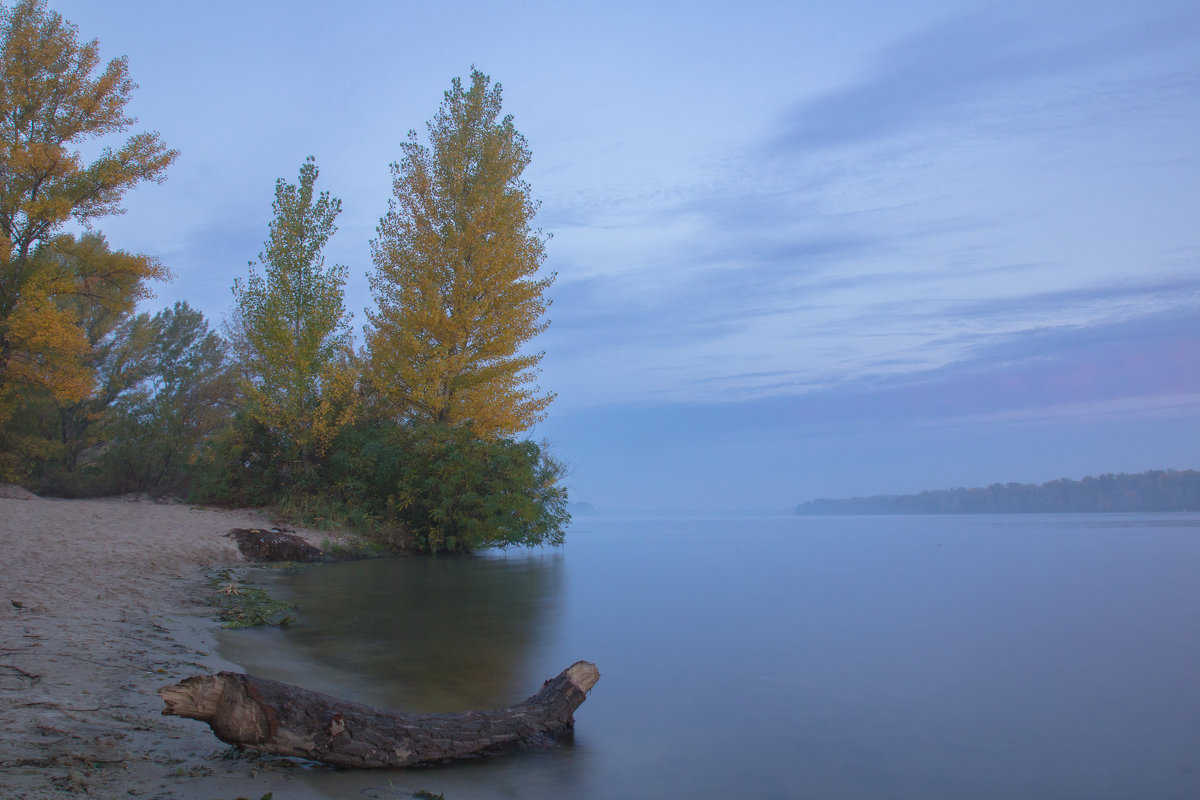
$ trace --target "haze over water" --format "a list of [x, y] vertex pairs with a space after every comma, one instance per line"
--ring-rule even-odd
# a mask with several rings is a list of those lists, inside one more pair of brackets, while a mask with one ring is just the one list
[[557, 749], [412, 772], [360, 773], [313, 769], [310, 787], [320, 796], [398, 797], [418, 787], [457, 798], [578, 797], [1066, 798], [1194, 798], [1200, 785], [1200, 620], [1200, 514], [708, 519], [591, 519], [575, 523], [563, 549], [455, 558], [382, 560], [334, 565], [274, 578], [280, 590], [300, 605], [302, 624], [290, 630], [238, 632], [223, 639], [224, 654], [250, 671], [400, 710], [445, 710], [507, 705], [523, 699], [577, 658], [597, 662], [602, 679], [578, 712], [575, 742]]

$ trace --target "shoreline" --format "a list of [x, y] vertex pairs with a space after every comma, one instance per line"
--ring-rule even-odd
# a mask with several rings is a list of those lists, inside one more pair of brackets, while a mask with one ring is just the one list
[[[162, 716], [156, 689], [189, 676], [240, 668], [216, 655], [213, 610], [207, 603], [206, 568], [248, 565], [226, 533], [237, 527], [270, 527], [265, 512], [206, 508], [134, 497], [79, 500], [39, 498], [12, 486], [0, 486], [0, 726], [0, 795], [17, 800], [124, 796], [208, 800], [261, 795], [290, 788], [287, 797], [308, 794], [290, 778], [301, 766], [288, 760], [243, 754], [216, 739], [207, 727], [190, 720]], [[295, 532], [319, 547], [328, 534], [300, 528]]]

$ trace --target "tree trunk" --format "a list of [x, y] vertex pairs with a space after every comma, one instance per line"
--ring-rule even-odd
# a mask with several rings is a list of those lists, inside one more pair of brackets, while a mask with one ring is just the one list
[[413, 714], [389, 712], [287, 684], [239, 673], [222, 672], [214, 676], [195, 676], [157, 691], [167, 706], [162, 713], [207, 721], [216, 736], [226, 743], [281, 755], [294, 756], [352, 768], [399, 768], [481, 756], [518, 746], [544, 747], [573, 730], [573, 714], [600, 677], [595, 664], [579, 661], [543, 685], [540, 691], [518, 705], [506, 709], [435, 714]]

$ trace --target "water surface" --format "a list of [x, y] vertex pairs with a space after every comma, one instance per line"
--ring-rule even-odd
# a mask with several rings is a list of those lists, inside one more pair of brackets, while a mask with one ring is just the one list
[[410, 772], [360, 773], [317, 768], [308, 779], [329, 797], [398, 797], [418, 787], [458, 798], [541, 797], [614, 798], [618, 797], [1007, 798], [1196, 798], [1200, 787], [1200, 514], [702, 519], [589, 519], [576, 522], [561, 550], [518, 551], [467, 558], [412, 558], [338, 564], [273, 578], [275, 590], [299, 605], [302, 624], [287, 631], [250, 631], [224, 637], [222, 654], [256, 673], [396, 709], [434, 711], [504, 706], [523, 699], [576, 659], [596, 661], [603, 677], [577, 714], [575, 741], [559, 749]]

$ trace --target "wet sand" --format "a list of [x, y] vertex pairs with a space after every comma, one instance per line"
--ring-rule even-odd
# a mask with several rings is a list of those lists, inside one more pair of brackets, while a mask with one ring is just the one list
[[[38, 498], [15, 487], [0, 485], [0, 731], [0, 796], [5, 798], [136, 797], [225, 800], [244, 795], [256, 799], [273, 790], [276, 797], [307, 795], [290, 777], [300, 768], [290, 761], [240, 753], [218, 741], [204, 724], [161, 715], [157, 688], [190, 675], [237, 668], [213, 656], [211, 609], [205, 605], [207, 568], [246, 563], [226, 533], [233, 528], [271, 525], [260, 512], [219, 510], [153, 502], [147, 499], [63, 500]], [[320, 547], [324, 534], [301, 530], [300, 534]]]

